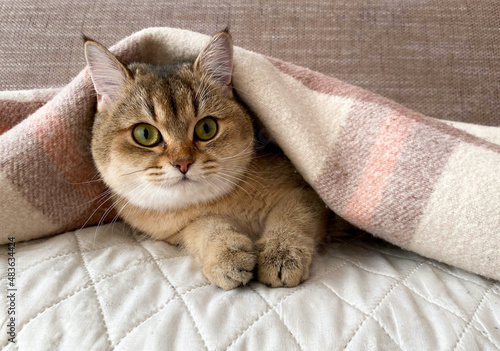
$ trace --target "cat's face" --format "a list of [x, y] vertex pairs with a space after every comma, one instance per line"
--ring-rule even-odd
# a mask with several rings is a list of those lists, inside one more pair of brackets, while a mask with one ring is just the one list
[[103, 47], [95, 42], [87, 41], [85, 46], [89, 69], [98, 97], [98, 111], [93, 129], [92, 152], [96, 165], [103, 179], [112, 190], [136, 206], [158, 210], [179, 208], [220, 198], [232, 191], [245, 172], [253, 154], [253, 128], [251, 120], [244, 108], [233, 98], [231, 84], [232, 62], [232, 45], [229, 33], [221, 32], [214, 36], [194, 63], [158, 67], [142, 64], [133, 64], [126, 68]]

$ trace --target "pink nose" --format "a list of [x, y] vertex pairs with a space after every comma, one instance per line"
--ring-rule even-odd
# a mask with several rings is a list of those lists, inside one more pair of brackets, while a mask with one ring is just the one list
[[179, 171], [184, 174], [187, 173], [189, 168], [193, 162], [193, 160], [191, 159], [180, 159], [174, 161], [173, 164], [174, 167], [178, 168]]

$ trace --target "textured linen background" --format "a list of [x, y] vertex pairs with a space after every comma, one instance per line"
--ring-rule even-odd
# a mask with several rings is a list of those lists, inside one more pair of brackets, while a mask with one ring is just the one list
[[0, 0], [0, 91], [64, 86], [85, 66], [80, 36], [82, 32], [109, 46], [140, 29], [156, 26], [176, 27], [211, 34], [230, 24], [236, 45], [309, 68], [370, 90], [426, 115], [444, 119], [490, 125], [500, 125], [500, 30], [500, 2], [496, 0], [471, 1], [465, 0], [372, 1], [368, 0], [318, 1], [287, 0], [259, 1], [236, 1], [194, 0], [172, 1], [144, 0], [84, 0], [80, 1], [40, 0]]

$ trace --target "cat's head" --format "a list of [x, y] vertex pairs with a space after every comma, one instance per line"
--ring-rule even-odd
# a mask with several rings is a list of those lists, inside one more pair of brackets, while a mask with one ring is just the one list
[[242, 105], [233, 97], [232, 82], [233, 54], [232, 41], [227, 30], [213, 36], [194, 62], [158, 66], [136, 63], [125, 66], [101, 44], [91, 40], [85, 41], [85, 54], [98, 99], [96, 119], [94, 123], [92, 141], [92, 152], [94, 160], [103, 180], [113, 191], [132, 204], [144, 208], [159, 209], [174, 209], [202, 203], [225, 196], [235, 188], [245, 172], [252, 157], [254, 148], [253, 124], [250, 117]]

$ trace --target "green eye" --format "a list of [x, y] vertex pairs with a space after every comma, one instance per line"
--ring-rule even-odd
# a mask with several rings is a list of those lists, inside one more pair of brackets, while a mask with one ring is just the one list
[[210, 117], [205, 117], [198, 122], [195, 127], [194, 133], [196, 138], [202, 141], [207, 141], [213, 138], [216, 134], [218, 130], [218, 126], [217, 123], [214, 118]]
[[161, 135], [157, 128], [153, 126], [148, 124], [142, 123], [135, 126], [132, 132], [133, 137], [135, 141], [139, 144], [143, 146], [150, 147], [157, 145], [161, 139]]

